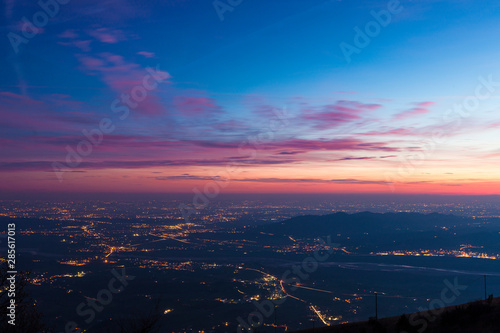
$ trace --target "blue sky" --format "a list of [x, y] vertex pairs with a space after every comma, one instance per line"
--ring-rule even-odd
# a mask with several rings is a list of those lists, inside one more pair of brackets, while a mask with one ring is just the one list
[[[83, 191], [135, 191], [141, 183], [146, 191], [189, 192], [194, 186], [200, 186], [235, 160], [241, 160], [239, 174], [232, 175], [232, 191], [327, 191], [394, 192], [394, 178], [403, 192], [453, 192], [496, 193], [492, 186], [499, 176], [494, 166], [500, 150], [494, 143], [500, 122], [497, 111], [498, 91], [492, 91], [466, 117], [455, 114], [457, 127], [444, 120], [444, 113], [474, 94], [483, 77], [500, 82], [499, 59], [500, 6], [494, 1], [431, 1], [370, 1], [205, 1], [183, 0], [138, 2], [121, 0], [95, 1], [70, 1], [59, 6], [33, 37], [27, 37], [23, 17], [31, 21], [43, 11], [36, 2], [6, 0], [2, 5], [0, 86], [2, 159], [0, 169], [7, 190], [19, 185], [22, 191], [73, 191], [77, 185]], [[142, 85], [149, 68], [157, 68], [164, 78], [123, 120], [111, 111], [114, 100]], [[355, 46], [356, 27], [364, 31], [374, 21], [373, 12], [387, 11], [389, 4], [402, 9], [390, 14], [391, 20], [347, 61], [340, 47], [342, 42]], [[67, 153], [86, 138], [81, 131], [99, 128], [100, 120], [109, 117], [115, 128], [74, 166], [67, 165]], [[243, 153], [238, 147], [249, 138], [267, 131], [278, 110], [287, 110], [287, 125], [268, 136], [269, 141], [260, 143], [257, 154]], [[451, 139], [429, 150], [425, 145], [437, 128]], [[419, 154], [425, 161], [404, 175], [400, 167]], [[54, 162], [66, 163], [64, 171], [54, 167]], [[12, 45], [13, 38], [24, 38], [22, 43]], [[476, 171], [478, 159], [484, 168]]]

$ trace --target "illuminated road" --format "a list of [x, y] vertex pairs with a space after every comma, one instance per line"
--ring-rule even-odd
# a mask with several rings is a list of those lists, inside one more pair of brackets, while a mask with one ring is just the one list
[[309, 287], [307, 287], [295, 284], [296, 285], [291, 285], [291, 286], [299, 288], [311, 290], [316, 291], [327, 293], [333, 294], [333, 292], [325, 290], [318, 289]]
[[[305, 300], [299, 298], [289, 293], [286, 289], [284, 285], [285, 283], [283, 280], [279, 279], [275, 276], [260, 270], [256, 269], [249, 268], [245, 268], [243, 269], [252, 270], [258, 272], [266, 276], [268, 276], [273, 278], [277, 281], [279, 281], [280, 287], [282, 291], [286, 296], [306, 304], [309, 304], [309, 308], [325, 325], [330, 326], [330, 324], [326, 319], [315, 306], [311, 304]], [[323, 292], [329, 293], [333, 292], [307, 287], [295, 285], [291, 286], [307, 289]]]
[[[275, 276], [260, 270], [256, 269], [249, 268], [245, 268], [243, 269], [255, 271], [267, 276], [274, 278], [277, 281], [279, 281], [280, 287], [282, 291], [286, 296], [306, 304], [309, 304], [309, 308], [325, 325], [329, 326], [330, 324], [315, 306], [311, 304], [305, 300], [299, 298], [289, 293], [286, 289], [284, 285], [285, 283], [283, 280], [279, 279]], [[331, 293], [333, 293], [329, 291], [323, 290], [307, 287], [295, 285], [291, 285], [293, 286], [322, 292]]]

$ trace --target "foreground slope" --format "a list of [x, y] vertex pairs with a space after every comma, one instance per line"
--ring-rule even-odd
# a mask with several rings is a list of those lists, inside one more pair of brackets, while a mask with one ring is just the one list
[[327, 327], [317, 328], [314, 330], [303, 330], [297, 332], [304, 333], [409, 333], [500, 333], [500, 297], [494, 298], [490, 297], [489, 301], [477, 301], [438, 309], [392, 317], [383, 318], [376, 320], [372, 319], [368, 321], [356, 322]]

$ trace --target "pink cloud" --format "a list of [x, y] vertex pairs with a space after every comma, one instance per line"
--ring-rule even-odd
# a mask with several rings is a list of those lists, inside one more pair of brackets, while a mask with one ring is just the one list
[[38, 133], [51, 132], [66, 133], [70, 131], [80, 131], [82, 124], [95, 123], [100, 120], [95, 118], [95, 114], [86, 110], [82, 110], [83, 102], [71, 99], [71, 96], [63, 94], [52, 94], [44, 96], [41, 100], [36, 100], [15, 94], [4, 92], [0, 92], [0, 113], [3, 115], [0, 118], [0, 126], [18, 130], [20, 134], [24, 131], [29, 131]]
[[[272, 142], [265, 144], [259, 145], [259, 149], [266, 150], [274, 150], [279, 152], [286, 151], [298, 151], [302, 152], [321, 151], [398, 151], [401, 149], [388, 146], [388, 143], [384, 142], [369, 142], [352, 138], [343, 138], [345, 139], [321, 140], [293, 139]], [[245, 149], [245, 146], [241, 146], [241, 142], [225, 142], [213, 141], [193, 140], [188, 142], [203, 147], [225, 149]], [[254, 149], [249, 143], [248, 148], [249, 150]]]
[[80, 40], [78, 39], [79, 35], [73, 30], [67, 30], [57, 36], [65, 41], [59, 41], [58, 44], [66, 46], [71, 46], [76, 47], [82, 51], [84, 52], [88, 52], [92, 51], [90, 46], [91, 40]]
[[244, 124], [233, 120], [229, 120], [231, 121], [222, 122], [218, 123], [213, 126], [213, 128], [223, 131], [229, 131], [238, 130], [247, 129], [247, 125]]
[[[131, 89], [135, 86], [142, 85], [142, 81], [147, 73], [140, 65], [126, 61], [122, 56], [109, 53], [102, 53], [97, 56], [99, 57], [81, 56], [77, 56], [83, 66], [83, 70], [93, 74], [97, 73], [101, 74], [103, 79], [110, 87], [119, 92], [124, 92]], [[171, 77], [167, 72], [161, 71], [159, 72], [167, 79]]]
[[400, 149], [387, 146], [387, 143], [381, 142], [368, 142], [356, 139], [348, 138], [343, 139], [325, 140], [316, 140], [294, 139], [270, 144], [268, 148], [276, 148], [292, 150], [315, 151], [319, 151], [323, 150], [328, 151], [369, 150], [392, 151], [397, 151]]
[[136, 53], [140, 55], [141, 55], [147, 58], [153, 58], [155, 57], [155, 53], [151, 52], [141, 51]]
[[53, 93], [53, 94], [49, 95], [52, 97], [58, 99], [67, 99], [71, 98], [71, 96], [66, 94]]
[[0, 126], [5, 126], [11, 128], [27, 130], [39, 132], [44, 131], [61, 131], [76, 130], [66, 123], [59, 121], [49, 119], [45, 116], [40, 116], [39, 114], [31, 112], [29, 114], [25, 113], [9, 111], [5, 110], [1, 110], [2, 116], [0, 119]]
[[314, 126], [318, 129], [326, 129], [334, 127], [360, 119], [362, 114], [366, 112], [376, 110], [382, 106], [379, 104], [367, 104], [355, 101], [339, 100], [335, 104], [325, 105], [318, 109], [317, 107], [311, 107], [303, 111], [302, 118], [305, 120], [315, 121]]
[[400, 128], [392, 129], [384, 131], [383, 130], [375, 131], [371, 131], [363, 133], [360, 133], [360, 135], [371, 136], [411, 136], [416, 135], [415, 131], [416, 130], [412, 127], [408, 128]]
[[207, 114], [214, 113], [222, 112], [221, 108], [215, 104], [215, 100], [209, 98], [203, 97], [181, 96], [176, 96], [174, 100], [175, 109], [184, 115], [189, 116], [198, 116]]
[[[210, 159], [187, 159], [165, 160], [146, 160], [142, 159], [134, 160], [114, 160], [92, 161], [84, 161], [75, 168], [68, 168], [68, 172], [85, 172], [82, 170], [117, 169], [138, 169], [164, 167], [181, 167], [204, 166], [224, 166], [230, 163], [235, 164], [234, 160], [226, 158], [214, 158]], [[52, 161], [40, 160], [36, 160], [28, 161], [24, 160], [22, 161], [13, 161], [0, 163], [0, 171], [39, 171], [54, 172], [52, 164]], [[276, 165], [284, 164], [293, 162], [293, 161], [262, 159], [251, 159], [243, 161], [239, 161], [238, 164], [245, 165], [259, 166]], [[59, 162], [64, 164], [64, 161]]]
[[101, 42], [103, 43], [107, 43], [114, 44], [119, 42], [120, 41], [126, 40], [125, 34], [124, 34], [122, 30], [117, 29], [100, 28], [96, 29], [87, 31], [89, 35], [93, 36], [95, 38]]
[[[130, 93], [133, 88], [143, 86], [143, 82], [145, 77], [150, 74], [139, 65], [131, 62], [127, 62], [122, 56], [109, 53], [102, 53], [95, 56], [77, 55], [81, 65], [81, 69], [91, 75], [100, 75], [101, 79], [112, 89], [120, 95]], [[153, 92], [149, 92], [147, 98], [139, 103], [136, 110], [138, 114], [149, 115], [157, 115], [166, 113], [166, 109], [159, 99]], [[167, 72], [159, 70], [154, 70], [165, 79], [172, 77]]]
[[58, 37], [63, 38], [74, 39], [78, 37], [74, 30], [65, 30], [64, 32], [58, 35]]
[[151, 116], [158, 116], [166, 113], [168, 111], [165, 107], [161, 102], [158, 96], [153, 95], [149, 95], [144, 101], [140, 102], [135, 110], [136, 111], [140, 114], [142, 115]]
[[493, 123], [487, 124], [485, 128], [490, 129], [496, 129], [500, 128], [500, 122], [497, 122]]
[[416, 103], [417, 106], [422, 107], [430, 107], [436, 104], [434, 103], [436, 102], [419, 102], [421, 103]]
[[0, 92], [0, 96], [3, 96], [8, 97], [14, 99], [22, 100], [26, 100], [30, 98], [26, 96], [25, 96], [10, 92], [6, 91], [4, 92]]
[[80, 56], [79, 59], [83, 66], [87, 69], [93, 71], [97, 71], [101, 69], [104, 65], [106, 63], [100, 59], [88, 56]]
[[397, 114], [394, 118], [398, 120], [406, 119], [421, 115], [426, 114], [430, 112], [429, 107], [433, 106], [436, 103], [432, 102], [421, 102], [417, 103], [414, 103], [415, 107]]
[[81, 50], [85, 52], [89, 52], [91, 50], [90, 45], [91, 41], [89, 40], [79, 40], [73, 42], [74, 46], [75, 46]]

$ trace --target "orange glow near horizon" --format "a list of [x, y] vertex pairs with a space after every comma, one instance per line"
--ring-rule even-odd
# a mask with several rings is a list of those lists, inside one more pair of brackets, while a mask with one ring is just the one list
[[500, 181], [489, 180], [459, 181], [447, 178], [442, 180], [430, 178], [424, 181], [419, 181], [414, 179], [394, 178], [394, 182], [379, 178], [339, 178], [312, 176], [301, 178], [293, 177], [291, 172], [286, 173], [282, 172], [280, 177], [276, 177], [276, 172], [268, 176], [255, 177], [255, 172], [252, 178], [242, 176], [249, 173], [242, 171], [229, 178], [218, 178], [200, 177], [193, 179], [158, 178], [151, 170], [99, 170], [86, 172], [68, 173], [62, 182], [54, 181], [50, 173], [13, 173], [9, 175], [2, 174], [2, 184], [0, 188], [4, 191], [15, 188], [15, 192], [81, 193], [193, 193], [195, 189], [215, 196], [226, 193], [298, 193], [345, 193], [416, 194], [488, 195], [500, 194]]

